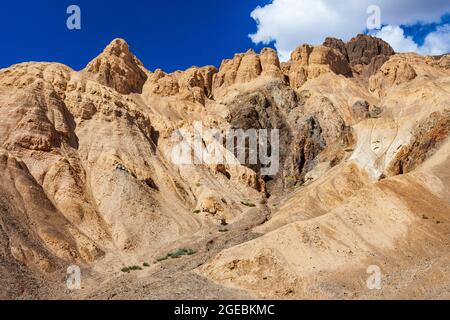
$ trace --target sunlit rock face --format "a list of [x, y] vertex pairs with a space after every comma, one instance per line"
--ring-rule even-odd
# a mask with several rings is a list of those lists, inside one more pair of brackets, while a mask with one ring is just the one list
[[[205, 66], [167, 73], [159, 69], [148, 71], [122, 39], [113, 40], [102, 53], [79, 72], [57, 63], [21, 63], [0, 71], [0, 298], [67, 298], [67, 289], [60, 283], [73, 263], [83, 268], [83, 288], [70, 298], [221, 298], [225, 299], [400, 298], [448, 298], [449, 285], [450, 181], [449, 103], [450, 79], [449, 56], [425, 57], [415, 54], [396, 54], [386, 41], [360, 34], [348, 42], [328, 37], [322, 46], [300, 45], [283, 64], [274, 49], [250, 50], [223, 61], [219, 67]], [[260, 156], [255, 163], [237, 162], [237, 150], [243, 149], [247, 158], [253, 150], [249, 142], [227, 151], [225, 143], [203, 135], [198, 142], [203, 151], [214, 146], [236, 162], [211, 164], [192, 150], [193, 163], [179, 165], [173, 151], [179, 146], [180, 130], [192, 138], [198, 122], [204, 131], [215, 130], [223, 135], [232, 130], [278, 132], [278, 140], [266, 141], [266, 156], [279, 155], [269, 164]], [[381, 291], [370, 291], [365, 285], [368, 265], [380, 265], [386, 280]], [[278, 165], [275, 174], [262, 174], [267, 165]]]

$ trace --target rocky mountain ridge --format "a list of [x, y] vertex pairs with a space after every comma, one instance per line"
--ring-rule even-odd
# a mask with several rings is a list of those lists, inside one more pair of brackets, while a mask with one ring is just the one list
[[[346, 43], [328, 37], [322, 46], [300, 45], [292, 54], [289, 62], [280, 62], [274, 49], [264, 48], [259, 54], [251, 50], [223, 61], [220, 67], [195, 67], [171, 73], [147, 70], [122, 39], [114, 39], [104, 51], [79, 72], [57, 63], [22, 63], [0, 70], [0, 281], [0, 298], [218, 298], [289, 298], [448, 297], [449, 273], [450, 196], [449, 149], [450, 56], [424, 57], [414, 54], [396, 54], [386, 41], [360, 34]], [[273, 176], [260, 175], [261, 165], [175, 165], [170, 156], [174, 146], [173, 133], [180, 129], [191, 129], [195, 121], [224, 132], [231, 128], [280, 130], [280, 170]], [[382, 291], [370, 291], [362, 284], [369, 264], [381, 265], [388, 279]], [[75, 292], [66, 291], [64, 278], [68, 265], [77, 264], [83, 269], [83, 289]], [[190, 245], [196, 253], [179, 260], [159, 260], [169, 252]], [[124, 273], [120, 269], [145, 262], [150, 266], [137, 273]]]

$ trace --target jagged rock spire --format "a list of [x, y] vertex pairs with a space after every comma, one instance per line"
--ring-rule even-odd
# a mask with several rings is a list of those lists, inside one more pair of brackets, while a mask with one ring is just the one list
[[142, 87], [147, 79], [147, 75], [143, 70], [143, 64], [130, 52], [128, 44], [122, 39], [115, 39], [107, 46], [101, 54], [88, 64], [84, 71], [94, 76], [95, 80], [104, 85], [114, 89], [121, 94], [140, 93], [142, 92]]

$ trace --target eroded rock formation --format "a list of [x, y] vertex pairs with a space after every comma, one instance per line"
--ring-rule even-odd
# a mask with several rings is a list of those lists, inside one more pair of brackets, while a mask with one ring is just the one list
[[389, 44], [378, 38], [360, 34], [346, 43], [339, 39], [331, 38], [327, 38], [324, 43], [325, 46], [335, 49], [347, 58], [347, 60], [355, 73], [361, 74], [365, 77], [369, 77], [377, 72], [380, 68], [395, 52]]
[[106, 47], [102, 54], [96, 58], [86, 66], [85, 70], [88, 74], [92, 74], [95, 80], [99, 83], [114, 89], [119, 93], [123, 94], [136, 93], [142, 93], [142, 88], [147, 78], [146, 74], [142, 68], [142, 64], [129, 50], [128, 44], [123, 39], [115, 39], [110, 45]]
[[[0, 282], [0, 298], [68, 298], [61, 283], [69, 265], [76, 263], [85, 270], [84, 289], [69, 298], [175, 298], [174, 288], [180, 288], [180, 298], [331, 298], [414, 297], [449, 298], [442, 289], [450, 284], [448, 251], [450, 230], [449, 97], [450, 79], [449, 56], [425, 57], [414, 54], [396, 54], [385, 41], [361, 34], [347, 43], [328, 37], [322, 46], [300, 45], [292, 54], [290, 61], [281, 64], [274, 49], [264, 48], [259, 54], [251, 50], [223, 61], [219, 69], [209, 66], [168, 73], [158, 69], [151, 72], [133, 55], [125, 41], [117, 38], [80, 73], [58, 63], [23, 63], [0, 70]], [[186, 136], [194, 137], [193, 126], [200, 121], [204, 129], [225, 133], [230, 129], [279, 130], [279, 167], [276, 174], [263, 176], [261, 158], [255, 163], [203, 163], [203, 156], [191, 151], [192, 163], [177, 163], [181, 128]], [[364, 287], [367, 265], [382, 265], [388, 281], [377, 294]], [[235, 160], [237, 150], [226, 150], [213, 137], [200, 138], [202, 147], [214, 146]], [[431, 278], [420, 272], [426, 266], [441, 271]], [[170, 252], [190, 253], [187, 257], [171, 260]], [[126, 272], [143, 263], [150, 266], [136, 273]], [[245, 143], [246, 159], [255, 150]], [[275, 152], [274, 141], [268, 142], [268, 153]]]

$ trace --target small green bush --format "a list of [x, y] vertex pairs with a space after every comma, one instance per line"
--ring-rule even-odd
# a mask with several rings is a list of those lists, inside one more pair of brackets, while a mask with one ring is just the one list
[[132, 271], [144, 270], [139, 266], [135, 265], [133, 266], [131, 266], [130, 269]]
[[191, 255], [195, 254], [196, 252], [195, 250], [188, 248], [181, 248], [169, 253], [164, 257], [159, 258], [157, 261], [160, 262], [166, 260], [170, 258], [175, 259], [182, 257], [182, 256]]
[[185, 255], [192, 255], [196, 253], [193, 249], [190, 249], [182, 248], [168, 254], [169, 257], [174, 258], [178, 258]]
[[196, 209], [192, 211], [194, 212], [192, 213], [198, 214], [202, 211], [198, 209]]
[[132, 266], [126, 267], [125, 267], [120, 270], [125, 273], [130, 273], [132, 271], [144, 270], [139, 266], [135, 265]]
[[160, 262], [168, 259], [168, 256], [164, 256], [166, 257], [161, 257], [157, 259], [157, 262]]
[[150, 264], [146, 262], [144, 262], [143, 265], [145, 267], [150, 267]]

